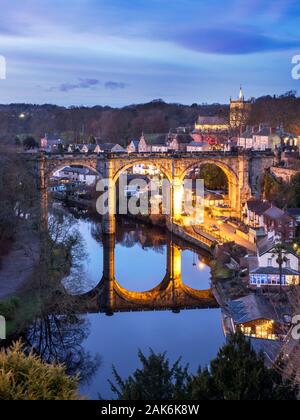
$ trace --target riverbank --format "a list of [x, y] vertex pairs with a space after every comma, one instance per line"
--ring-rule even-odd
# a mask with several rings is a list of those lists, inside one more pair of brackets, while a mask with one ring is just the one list
[[0, 301], [2, 301], [16, 295], [32, 275], [35, 267], [38, 261], [40, 248], [39, 239], [25, 224], [18, 231], [15, 242], [11, 246], [10, 251], [1, 259], [0, 276]]

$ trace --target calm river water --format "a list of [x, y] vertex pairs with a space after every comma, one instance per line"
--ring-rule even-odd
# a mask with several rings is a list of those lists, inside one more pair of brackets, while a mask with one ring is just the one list
[[[219, 309], [197, 310], [183, 310], [178, 314], [168, 311], [116, 313], [111, 318], [102, 313], [83, 315], [87, 322], [86, 331], [86, 337], [81, 344], [82, 348], [92, 356], [99, 355], [101, 362], [99, 367], [89, 382], [82, 385], [81, 392], [89, 398], [96, 399], [100, 394], [102, 398], [114, 398], [107, 379], [112, 379], [112, 364], [116, 367], [121, 377], [126, 377], [134, 371], [139, 365], [137, 354], [139, 349], [146, 353], [151, 349], [157, 352], [167, 352], [170, 360], [174, 361], [181, 357], [183, 363], [188, 363], [192, 372], [197, 370], [199, 365], [206, 366], [211, 359], [215, 357], [220, 347], [224, 342], [224, 337], [221, 325], [221, 314]], [[115, 250], [115, 277], [121, 286], [131, 291], [144, 291], [152, 289], [162, 281], [166, 273], [166, 235], [159, 230], [129, 222], [118, 227]], [[86, 276], [85, 291], [91, 290], [97, 286], [102, 278], [103, 268], [103, 247], [101, 241], [101, 227], [90, 220], [78, 220], [77, 225], [86, 245], [87, 257], [84, 265]], [[182, 278], [185, 284], [194, 289], [202, 290], [210, 288], [210, 268], [204, 261], [205, 257], [188, 249], [182, 251]]]

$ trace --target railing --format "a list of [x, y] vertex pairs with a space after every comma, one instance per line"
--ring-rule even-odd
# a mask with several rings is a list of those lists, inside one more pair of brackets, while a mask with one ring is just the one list
[[194, 225], [193, 228], [193, 232], [197, 235], [197, 239], [200, 237], [201, 242], [205, 243], [207, 245], [211, 246], [218, 242], [218, 239], [220, 239], [220, 235], [219, 238], [211, 236], [211, 235], [201, 229], [197, 228]]
[[253, 157], [260, 157], [264, 156], [268, 157], [273, 156], [273, 153], [268, 151], [232, 151], [228, 152], [220, 151], [191, 152], [183, 152], [177, 151], [161, 152], [157, 153], [153, 152], [133, 153], [121, 152], [108, 152], [96, 153], [92, 152], [88, 153], [84, 153], [78, 152], [79, 153], [69, 152], [55, 152], [39, 151], [38, 154], [43, 155], [49, 157], [71, 157], [83, 159], [86, 158], [96, 158], [94, 157], [112, 159], [123, 158], [131, 160], [137, 159], [150, 158], [172, 158], [176, 159], [187, 158], [214, 158], [212, 157], [220, 158], [244, 156]]

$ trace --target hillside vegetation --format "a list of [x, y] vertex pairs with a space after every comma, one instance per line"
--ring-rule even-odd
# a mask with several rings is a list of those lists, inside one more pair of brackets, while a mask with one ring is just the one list
[[[87, 141], [91, 135], [98, 138], [103, 142], [111, 141], [126, 145], [129, 140], [140, 136], [143, 131], [148, 134], [157, 133], [166, 133], [170, 129], [182, 126], [192, 126], [199, 115], [216, 115], [229, 117], [229, 105], [214, 104], [210, 105], [202, 105], [194, 104], [190, 106], [178, 104], [168, 104], [161, 100], [156, 100], [146, 104], [133, 105], [122, 108], [115, 108], [96, 106], [91, 108], [85, 107], [72, 107], [68, 108], [52, 105], [13, 104], [7, 105], [0, 105], [0, 141], [13, 144], [17, 135], [20, 138], [30, 135], [34, 136], [37, 140], [46, 133], [56, 134], [71, 142], [78, 142]], [[280, 96], [269, 96], [258, 98], [254, 103], [250, 123], [257, 125], [261, 123], [269, 123], [274, 126], [283, 124], [286, 130], [294, 132], [300, 135], [300, 101], [295, 92], [289, 92]]]

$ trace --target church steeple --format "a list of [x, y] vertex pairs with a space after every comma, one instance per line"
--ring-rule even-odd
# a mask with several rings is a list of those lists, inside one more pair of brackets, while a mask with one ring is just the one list
[[244, 101], [244, 95], [242, 86], [240, 86], [239, 100], [242, 101]]

